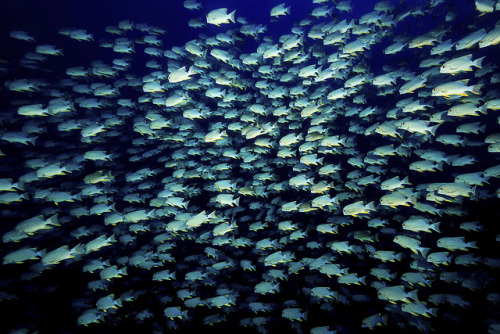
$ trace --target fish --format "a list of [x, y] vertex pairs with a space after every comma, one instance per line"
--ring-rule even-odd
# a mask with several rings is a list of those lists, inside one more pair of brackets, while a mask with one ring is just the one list
[[353, 203], [344, 207], [343, 210], [343, 214], [346, 215], [350, 215], [356, 217], [357, 215], [364, 214], [369, 214], [370, 212], [375, 210], [375, 203], [371, 202], [365, 205], [362, 200], [357, 202]]
[[468, 92], [475, 94], [480, 94], [480, 90], [482, 86], [481, 84], [467, 86], [468, 82], [468, 78], [463, 80], [461, 80], [444, 83], [437, 86], [432, 90], [432, 96], [442, 96], [446, 98], [450, 98], [452, 96], [467, 96]]
[[230, 22], [235, 23], [235, 14], [236, 10], [235, 10], [228, 14], [227, 12], [227, 8], [218, 8], [220, 9], [213, 10], [207, 14], [206, 19], [207, 23], [219, 26], [221, 24]]
[[35, 42], [35, 38], [27, 33], [27, 32], [20, 30], [13, 30], [9, 32], [9, 36], [15, 39], [22, 40], [29, 42]]
[[285, 15], [290, 14], [290, 12], [291, 6], [287, 7], [285, 7], [285, 3], [282, 3], [272, 8], [270, 12], [270, 16], [275, 17], [277, 17]]
[[479, 47], [482, 48], [486, 47], [500, 43], [500, 30], [497, 26], [496, 28], [487, 33], [479, 42]]
[[186, 67], [182, 67], [174, 71], [169, 74], [168, 79], [170, 83], [175, 83], [191, 79], [192, 75], [196, 74], [196, 70], [195, 72], [193, 65], [186, 71]]
[[465, 242], [465, 239], [462, 237], [444, 237], [437, 240], [437, 245], [440, 247], [445, 248], [449, 250], [458, 250], [456, 249], [466, 250], [469, 248], [477, 248], [477, 244], [475, 241], [469, 242]]
[[[498, 298], [494, 290], [500, 261], [494, 251], [500, 238], [496, 206], [500, 185], [498, 114], [500, 108], [498, 62], [498, 4], [489, 0], [470, 2], [427, 0], [418, 2], [379, 1], [369, 5], [356, 1], [313, 0], [306, 4], [253, 2], [255, 13], [242, 4], [220, 2], [218, 10], [205, 1], [187, 0], [174, 6], [158, 3], [150, 18], [162, 14], [162, 27], [124, 7], [119, 12], [130, 17], [113, 22], [114, 15], [95, 16], [93, 25], [74, 22], [64, 11], [51, 14], [69, 19], [67, 28], [57, 20], [39, 30], [46, 10], [22, 12], [11, 6], [2, 14], [25, 18], [28, 23], [6, 21], [5, 48], [0, 64], [3, 81], [0, 132], [0, 209], [2, 213], [2, 301], [5, 305], [3, 328], [9, 332], [95, 331], [180, 332], [222, 331], [341, 333], [359, 332], [366, 328], [391, 332], [496, 330]], [[95, 9], [91, 3], [80, 7], [81, 15]]]
[[484, 59], [484, 57], [481, 57], [473, 61], [472, 60], [472, 54], [467, 55], [452, 59], [445, 62], [440, 68], [440, 73], [446, 73], [454, 75], [457, 73], [465, 71], [472, 71], [473, 66], [478, 68], [482, 68], [482, 62]]
[[397, 301], [410, 302], [410, 300], [418, 301], [418, 290], [413, 290], [409, 292], [406, 292], [403, 286], [388, 286], [382, 288], [378, 290], [377, 294], [379, 299], [386, 300], [393, 303]]

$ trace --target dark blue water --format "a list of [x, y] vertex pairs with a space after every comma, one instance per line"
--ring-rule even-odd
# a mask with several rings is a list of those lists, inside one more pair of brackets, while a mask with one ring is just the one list
[[[108, 282], [108, 291], [91, 291], [87, 285], [99, 276], [81, 271], [88, 258], [64, 262], [28, 280], [34, 261], [1, 267], [2, 290], [10, 295], [0, 302], [0, 314], [6, 315], [2, 323], [2, 332], [23, 328], [42, 333], [121, 333], [141, 332], [217, 333], [256, 332], [255, 327], [241, 327], [240, 320], [260, 316], [269, 318], [265, 328], [271, 333], [307, 333], [315, 326], [329, 326], [341, 333], [369, 332], [359, 326], [363, 318], [378, 313], [389, 313], [388, 327], [380, 327], [377, 332], [421, 332], [464, 333], [473, 330], [486, 331], [488, 323], [497, 321], [498, 305], [485, 301], [489, 292], [497, 292], [499, 269], [486, 265], [433, 267], [425, 272], [435, 278], [431, 287], [406, 287], [406, 291], [418, 288], [421, 302], [436, 293], [455, 294], [472, 304], [466, 308], [445, 304], [428, 306], [439, 308], [438, 317], [430, 319], [404, 314], [395, 306], [377, 298], [376, 290], [369, 284], [378, 281], [368, 273], [380, 264], [366, 252], [339, 256], [339, 262], [351, 272], [367, 277], [369, 285], [347, 286], [307, 268], [281, 282], [281, 292], [275, 295], [255, 296], [254, 286], [263, 280], [263, 274], [271, 268], [258, 261], [261, 255], [250, 248], [216, 247], [223, 253], [222, 260], [234, 261], [235, 267], [202, 283], [190, 284], [184, 280], [185, 273], [205, 267], [201, 262], [185, 260], [190, 255], [204, 255], [204, 250], [210, 243], [197, 242], [196, 238], [213, 227], [204, 225], [193, 237], [178, 236], [172, 255], [177, 261], [164, 266], [177, 272], [177, 281], [152, 283], [151, 276], [156, 269], [146, 270], [129, 265], [127, 277]], [[98, 43], [117, 38], [105, 32], [105, 28], [126, 19], [166, 29], [166, 34], [161, 37], [164, 50], [183, 46], [201, 34], [212, 36], [240, 26], [231, 24], [194, 29], [186, 25], [189, 19], [203, 17], [212, 10], [223, 7], [236, 11], [236, 17], [245, 17], [249, 23], [268, 26], [264, 34], [277, 43], [280, 36], [289, 33], [294, 24], [308, 17], [311, 10], [318, 6], [309, 1], [288, 1], [292, 14], [271, 21], [269, 11], [282, 1], [203, 1], [203, 9], [189, 12], [180, 1], [56, 1], [42, 2], [20, 0], [0, 3], [0, 27], [1, 59], [7, 62], [1, 81], [23, 78], [39, 78], [55, 84], [65, 77], [67, 67], [80, 66], [88, 67], [96, 59], [108, 63], [119, 56], [110, 49], [101, 48]], [[362, 56], [373, 76], [382, 74], [386, 65], [421, 74], [418, 64], [429, 57], [427, 49], [407, 49], [395, 55], [384, 55], [383, 51], [397, 35], [406, 36], [408, 40], [437, 28], [451, 28], [445, 39], [456, 40], [482, 27], [491, 30], [499, 17], [496, 13], [479, 18], [472, 1], [447, 1], [433, 10], [422, 1], [393, 1], [399, 12], [421, 5], [424, 15], [407, 19]], [[2, 244], [0, 254], [4, 256], [22, 245], [51, 250], [64, 244], [86, 243], [99, 234], [126, 233], [123, 229], [104, 226], [102, 216], [71, 217], [67, 215], [75, 204], [61, 203], [58, 207], [39, 201], [32, 200], [2, 206], [2, 234], [12, 230], [17, 223], [51, 207], [70, 219], [59, 228], [39, 234], [15, 244]], [[410, 157], [390, 157], [383, 180], [395, 175], [410, 176], [413, 186], [430, 182], [451, 182], [456, 174], [481, 171], [498, 163], [498, 158], [486, 152], [486, 147], [455, 147], [431, 141], [425, 142], [405, 132], [403, 139], [356, 135], [356, 149], [362, 155], [379, 146], [412, 142], [417, 147], [438, 149], [449, 155], [474, 155], [479, 162], [458, 170], [447, 165], [442, 173], [420, 173], [408, 170], [408, 164], [420, 158], [414, 154]], [[442, 233], [420, 236], [424, 244], [440, 251], [435, 245], [438, 238], [445, 236], [466, 236], [466, 240], [476, 240], [480, 246], [473, 254], [485, 258], [499, 259], [498, 244], [493, 237], [499, 234], [498, 198], [491, 197], [483, 200], [465, 199], [461, 206], [465, 214], [432, 217], [441, 221]], [[159, 173], [150, 179], [154, 189], [137, 191], [154, 197], [163, 188], [162, 179], [172, 174], [155, 156], [131, 163], [127, 149], [134, 148], [133, 140], [144, 137], [133, 131], [133, 116], [119, 127], [120, 136], [91, 144], [93, 149], [104, 149], [117, 156], [111, 167], [116, 180], [113, 186], [117, 212], [124, 212], [129, 206], [147, 208], [147, 204], [131, 205], [120, 199], [130, 190], [125, 174], [144, 168], [158, 169]], [[0, 157], [2, 176], [17, 179], [30, 171], [24, 165], [24, 160], [41, 157], [70, 161], [72, 155], [83, 154], [89, 148], [81, 143], [79, 132], [60, 135], [54, 123], [46, 122], [47, 132], [40, 135], [39, 142], [55, 141], [59, 145], [27, 147], [2, 141], [0, 147], [7, 157]], [[164, 307], [185, 305], [175, 294], [180, 289], [193, 290], [202, 301], [215, 296], [215, 288], [230, 287], [238, 296], [236, 306], [221, 309], [204, 307], [189, 310], [189, 320], [168, 322], [163, 313]], [[329, 246], [314, 250], [306, 247], [306, 242], [315, 241], [325, 244], [333, 240], [347, 240], [359, 246], [366, 246], [352, 237], [354, 232], [366, 229], [366, 219], [356, 218], [354, 224], [340, 227], [341, 233], [336, 236], [319, 235], [312, 229], [307, 238], [283, 246], [283, 250], [295, 252], [296, 259], [317, 258], [330, 251]], [[151, 223], [152, 233], [137, 233], [135, 242], [129, 245], [117, 244], [92, 254], [91, 258], [109, 259], [115, 265], [121, 257], [142, 250], [153, 250], [156, 245], [152, 240], [172, 218], [163, 218]], [[34, 45], [7, 37], [11, 30], [23, 30], [36, 37], [36, 44], [52, 44], [64, 50], [64, 57], [50, 58], [34, 71], [20, 66], [19, 62], [25, 53], [34, 51]], [[112, 293], [117, 297], [128, 291], [137, 292], [136, 300], [104, 315], [105, 321], [88, 327], [78, 326], [76, 320], [85, 310], [94, 308], [97, 299]], [[21, 130], [25, 120], [16, 115], [14, 104], [22, 98], [33, 103], [45, 103], [49, 97], [39, 94], [13, 94], [2, 87], [2, 132]], [[81, 190], [81, 178], [102, 169], [102, 165], [86, 161], [80, 170], [71, 175], [37, 182], [31, 189], [59, 189], [74, 192]], [[279, 197], [285, 202], [296, 200], [302, 202], [314, 198], [308, 193], [288, 190], [282, 193], [270, 193], [268, 198], [242, 198], [237, 220], [249, 215], [250, 223], [263, 219], [264, 214], [248, 208], [256, 200], [267, 206]], [[377, 236], [375, 249], [404, 252], [403, 261], [387, 264], [391, 271], [399, 274], [410, 271], [409, 265], [414, 259], [411, 252], [394, 244], [394, 234], [370, 231]], [[339, 213], [322, 212], [315, 214], [297, 213], [278, 217], [278, 221], [290, 220], [304, 230], [327, 221]], [[190, 206], [209, 212], [215, 209], [209, 200], [215, 194], [204, 188], [209, 181], [201, 179], [188, 179], [183, 184], [201, 190], [201, 195], [192, 197]], [[234, 237], [247, 237], [254, 243], [267, 237], [277, 239], [285, 236], [272, 223], [267, 231], [251, 232], [243, 221]], [[395, 210], [381, 209], [376, 214], [390, 221], [390, 227], [401, 233], [400, 219], [421, 213], [410, 207]], [[367, 105], [390, 110], [401, 97], [397, 94], [380, 97], [374, 87], [366, 87]], [[316, 286], [328, 286], [342, 295], [342, 300], [331, 303], [314, 301], [305, 291]], [[439, 280], [439, 273], [448, 271], [457, 272], [462, 279], [475, 278], [483, 282], [478, 290], [465, 289], [458, 283], [447, 284]], [[292, 299], [297, 300], [297, 306], [308, 312], [307, 321], [291, 323], [280, 316], [285, 302]], [[139, 78], [153, 71], [144, 65], [151, 58], [143, 53], [144, 45], [137, 45], [129, 73]], [[358, 18], [372, 10], [374, 2], [355, 0], [352, 13], [335, 13], [334, 20]], [[77, 42], [57, 33], [64, 27], [85, 29], [94, 35], [95, 42]], [[344, 168], [339, 177], [340, 183], [346, 182], [348, 173], [355, 169], [348, 164], [349, 155], [326, 155], [323, 163], [341, 164]], [[487, 134], [498, 132], [497, 114], [490, 113], [479, 118], [487, 126], [484, 136], [466, 135], [472, 141], [482, 141]], [[333, 132], [352, 136], [346, 129], [358, 120], [341, 115], [327, 125]], [[489, 63], [498, 66], [498, 46], [482, 50], [474, 49], [474, 59], [485, 55]], [[361, 197], [364, 202], [377, 201], [383, 193], [376, 184], [364, 188]], [[263, 39], [257, 41], [249, 38], [232, 50], [237, 54], [254, 52]], [[273, 311], [256, 315], [249, 310], [248, 303], [254, 300], [271, 304]], [[81, 225], [95, 229], [95, 235], [75, 241], [69, 233]], [[229, 177], [242, 183], [253, 180], [254, 172], [234, 168]], [[476, 220], [486, 227], [481, 233], [458, 230], [459, 223]], [[278, 167], [272, 166], [280, 182], [298, 174], [289, 165]], [[126, 86], [117, 98], [137, 99], [143, 91]], [[222, 116], [194, 122], [206, 133], [213, 122], [228, 122]], [[251, 259], [257, 267], [257, 272], [242, 271], [237, 265], [241, 259]], [[225, 316], [226, 322], [212, 326], [203, 324], [205, 317], [215, 314]], [[167, 157], [182, 148], [182, 144], [169, 142], [160, 154]], [[94, 117], [92, 113], [78, 108], [64, 120]], [[193, 100], [203, 102], [215, 112], [217, 105], [196, 92], [191, 92]], [[436, 135], [453, 132], [460, 121], [442, 124]], [[498, 96], [498, 83], [486, 83], [483, 93]], [[459, 10], [453, 25], [446, 23], [444, 17], [450, 9]], [[154, 316], [144, 321], [135, 319], [136, 313], [148, 309]], [[387, 120], [384, 114], [359, 123], [366, 126]], [[140, 152], [153, 150], [163, 143], [152, 139]], [[483, 188], [492, 194], [500, 185], [497, 178]], [[432, 106], [437, 110], [445, 110], [450, 101], [439, 101]], [[113, 77], [83, 80], [114, 84]], [[232, 146], [239, 150], [247, 143], [236, 137]], [[335, 80], [327, 87], [331, 90], [343, 86], [342, 80]], [[196, 166], [208, 164], [202, 157], [191, 157]], [[322, 43], [306, 38], [305, 49]], [[94, 203], [87, 197], [79, 205], [90, 208]], [[307, 119], [301, 124], [300, 131], [305, 132], [311, 125]], [[222, 157], [214, 157], [210, 164], [231, 161]], [[276, 146], [265, 157], [270, 161], [276, 157]], [[236, 107], [244, 111], [249, 104], [238, 100]], [[139, 38], [143, 33], [132, 31], [126, 37]], [[144, 117], [146, 110], [138, 108], [134, 116]], [[337, 48], [328, 46], [323, 49], [327, 54], [335, 52]], [[244, 91], [258, 96], [259, 91], [252, 87]], [[163, 57], [160, 61], [165, 72], [169, 62]], [[311, 57], [305, 65], [315, 64], [316, 59]], [[214, 62], [213, 72], [223, 68]], [[281, 136], [292, 131], [282, 127]], [[293, 88], [298, 81], [282, 85]], [[366, 302], [356, 301], [356, 296], [366, 298]], [[403, 284], [399, 277], [391, 285]], [[317, 22], [326, 23], [331, 18], [322, 18]], [[246, 71], [241, 76], [250, 79], [251, 75]], [[287, 264], [276, 267], [288, 271]], [[448, 202], [437, 206], [446, 209]], [[203, 150], [211, 146], [202, 143]]]

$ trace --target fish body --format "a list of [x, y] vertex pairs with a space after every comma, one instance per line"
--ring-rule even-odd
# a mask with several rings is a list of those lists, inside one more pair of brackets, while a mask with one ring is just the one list
[[357, 215], [364, 214], [368, 214], [376, 209], [375, 204], [371, 202], [365, 205], [362, 200], [348, 205], [343, 208], [343, 214], [346, 215], [350, 215], [356, 217]]
[[461, 56], [462, 57], [455, 58], [444, 63], [440, 68], [440, 73], [456, 74], [462, 72], [472, 71], [472, 67], [482, 68], [482, 62], [485, 57], [481, 57], [475, 60], [472, 60], [472, 54]]
[[270, 12], [270, 16], [275, 17], [277, 17], [285, 15], [290, 14], [290, 11], [291, 7], [285, 7], [285, 3], [282, 3], [272, 8]]
[[219, 26], [221, 24], [228, 23], [230, 22], [235, 23], [235, 14], [236, 10], [235, 10], [228, 14], [227, 12], [227, 8], [222, 8], [214, 10], [213, 10], [207, 14], [206, 19], [207, 23]]

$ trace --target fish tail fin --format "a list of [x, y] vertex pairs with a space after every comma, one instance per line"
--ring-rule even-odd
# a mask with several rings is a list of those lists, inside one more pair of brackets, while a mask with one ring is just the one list
[[376, 209], [375, 204], [373, 201], [369, 203], [368, 202], [367, 206], [366, 206], [369, 211], [372, 211]]
[[473, 241], [468, 243], [467, 242], [467, 247], [474, 248], [478, 249], [476, 248], [478, 248], [477, 243], [477, 241]]
[[33, 145], [35, 145], [35, 141], [38, 137], [39, 136], [35, 136], [28, 139], [28, 141]]
[[488, 113], [488, 109], [486, 105], [485, 103], [484, 105], [477, 109], [479, 109], [479, 112], [483, 113], [481, 114], [486, 114]]
[[441, 125], [439, 124], [436, 125], [431, 127], [430, 130], [430, 132], [434, 137], [437, 130], [437, 128]]
[[402, 181], [403, 184], [407, 185], [411, 185], [411, 183], [409, 181], [409, 176], [406, 176]]
[[417, 296], [418, 290], [414, 290], [409, 292], [409, 297], [415, 301], [419, 301], [418, 298], [418, 294]]
[[430, 250], [430, 248], [421, 247], [420, 250], [421, 255], [422, 255], [425, 259]]
[[48, 218], [48, 225], [56, 226], [60, 226], [60, 223], [58, 221], [58, 215], [57, 213], [52, 216]]
[[79, 254], [83, 254], [81, 255], [85, 254], [85, 246], [83, 244], [79, 244], [77, 245], [73, 248], [72, 248], [71, 252], [74, 253]]
[[216, 219], [217, 217], [215, 213], [215, 211], [214, 211], [207, 217], [211, 219]]
[[484, 60], [485, 56], [481, 57], [477, 59], [474, 61], [473, 62], [473, 66], [475, 66], [479, 68], [482, 68], [482, 61]]
[[437, 169], [442, 172], [443, 170], [444, 163], [442, 160], [439, 164], [438, 162]]
[[430, 311], [431, 315], [435, 317], [437, 316], [438, 312], [438, 308], [431, 308]]
[[123, 275], [128, 275], [127, 268], [128, 267], [122, 267], [124, 268], [120, 269], [120, 273]]
[[474, 94], [479, 95], [481, 95], [481, 89], [483, 86], [483, 84], [477, 84], [470, 87], [472, 88], [471, 92]]
[[233, 23], [235, 23], [235, 14], [236, 10], [234, 10], [234, 11], [230, 13], [228, 19], [229, 17], [229, 20]]
[[22, 181], [17, 182], [15, 185], [15, 189], [16, 187], [19, 191], [20, 190], [24, 191], [24, 182]]
[[435, 231], [439, 233], [441, 232], [439, 228], [440, 224], [440, 222], [436, 222], [438, 223], [431, 224], [430, 228]]
[[324, 157], [323, 157], [319, 159], [318, 158], [318, 162], [321, 166], [323, 163]]
[[235, 201], [236, 206], [239, 206], [240, 197], [238, 197]]

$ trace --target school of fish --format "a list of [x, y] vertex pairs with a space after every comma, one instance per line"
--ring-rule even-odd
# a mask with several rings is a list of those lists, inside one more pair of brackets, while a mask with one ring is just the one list
[[[58, 34], [99, 49], [109, 49], [114, 58], [92, 60], [45, 75], [46, 65], [65, 57], [65, 49], [38, 39], [35, 32], [12, 30], [9, 35], [27, 52], [18, 64], [0, 62], [3, 105], [0, 134], [0, 209], [2, 213], [2, 273], [1, 303], [21, 303], [26, 310], [20, 321], [8, 320], [10, 333], [34, 333], [51, 327], [36, 315], [37, 308], [24, 299], [39, 289], [49, 298], [53, 287], [42, 278], [61, 276], [84, 283], [59, 302], [71, 313], [74, 326], [95, 333], [126, 325], [150, 326], [151, 332], [240, 329], [245, 332], [354, 333], [373, 330], [396, 329], [402, 332], [445, 333], [475, 326], [479, 332], [500, 333], [500, 224], [500, 92], [499, 85], [500, 1], [486, 0], [467, 1], [468, 14], [460, 19], [461, 1], [429, 0], [414, 6], [388, 1], [371, 3], [362, 16], [344, 19], [353, 9], [350, 1], [312, 0], [315, 8], [277, 38], [267, 31], [295, 10], [292, 0], [272, 7], [268, 15], [274, 21], [251, 23], [228, 0], [227, 7], [208, 11], [202, 0], [185, 0], [184, 7], [201, 15], [189, 21], [187, 29], [200, 29], [199, 37], [174, 48], [163, 48], [168, 33], [160, 27], [124, 20], [102, 32], [90, 32], [82, 28], [61, 28]], [[136, 67], [135, 57], [141, 52], [147, 59], [145, 76]], [[434, 25], [419, 26], [417, 35], [411, 25], [432, 16]], [[219, 32], [212, 36], [205, 34], [207, 26]]]

